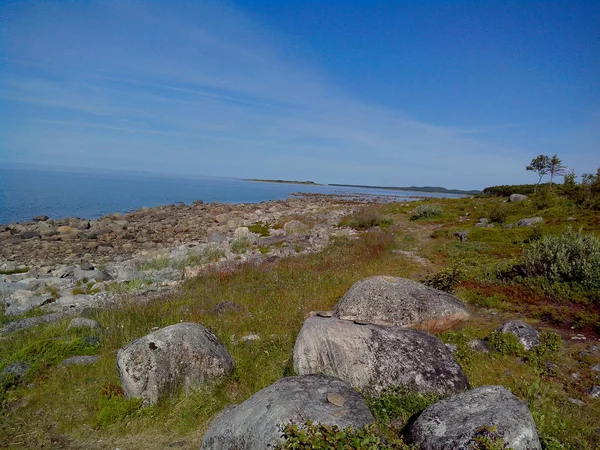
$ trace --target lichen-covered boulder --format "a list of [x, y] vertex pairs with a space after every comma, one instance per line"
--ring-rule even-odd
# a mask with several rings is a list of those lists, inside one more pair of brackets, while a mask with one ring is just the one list
[[516, 336], [526, 350], [530, 350], [540, 344], [539, 334], [537, 330], [531, 326], [519, 320], [512, 320], [506, 322], [499, 327], [498, 327], [497, 331], [504, 333], [510, 333]]
[[531, 218], [526, 218], [519, 220], [516, 224], [517, 226], [522, 227], [526, 227], [535, 225], [539, 223], [543, 223], [544, 221], [545, 220], [541, 217], [535, 217]]
[[373, 395], [378, 395], [387, 388], [401, 386], [412, 392], [450, 395], [468, 388], [469, 384], [463, 371], [444, 344], [437, 338], [422, 331], [396, 327], [387, 327], [368, 324], [361, 325], [335, 318], [315, 317], [307, 318], [295, 342], [293, 359], [294, 369], [298, 374], [322, 373], [338, 377], [355, 388]]
[[469, 314], [465, 305], [455, 297], [445, 292], [427, 286], [421, 283], [404, 278], [388, 276], [374, 276], [359, 281], [354, 284], [337, 304], [334, 311], [336, 317], [347, 320], [360, 320], [379, 325], [397, 326], [414, 328], [429, 331], [443, 331], [467, 319]]
[[227, 350], [214, 334], [201, 325], [194, 323], [179, 323], [158, 330], [133, 342], [117, 352], [117, 365], [122, 386], [127, 398], [143, 398], [145, 405], [156, 403], [176, 389], [198, 389], [209, 381], [228, 376], [234, 371], [234, 362]]
[[541, 446], [532, 416], [526, 404], [516, 397], [503, 386], [483, 386], [438, 402], [423, 411], [411, 426], [408, 433], [408, 439], [423, 450], [478, 449], [476, 438], [501, 439], [507, 447], [516, 450], [539, 450]]
[[347, 384], [336, 378], [324, 375], [307, 375], [283, 378], [257, 393], [241, 404], [226, 410], [214, 419], [203, 440], [201, 449], [209, 450], [261, 450], [273, 448], [282, 441], [282, 427], [292, 422], [302, 426], [307, 420], [327, 425], [335, 425], [342, 429], [349, 427], [359, 427], [374, 422], [374, 418], [362, 397]]
[[511, 194], [509, 198], [509, 202], [521, 202], [528, 199], [528, 196], [523, 194]]

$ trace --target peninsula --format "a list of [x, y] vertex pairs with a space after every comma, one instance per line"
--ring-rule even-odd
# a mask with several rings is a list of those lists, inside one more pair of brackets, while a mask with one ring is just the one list
[[419, 187], [415, 186], [405, 187], [383, 186], [367, 185], [343, 184], [338, 184], [330, 183], [329, 186], [346, 187], [366, 188], [371, 189], [382, 189], [389, 190], [410, 191], [422, 192], [443, 193], [454, 194], [471, 195], [476, 195], [482, 192], [478, 190], [471, 190], [449, 189], [443, 187], [433, 186], [427, 186]]
[[324, 184], [313, 182], [315, 181], [302, 181], [290, 180], [270, 179], [245, 179], [244, 181], [262, 182], [271, 183], [293, 184], [306, 185], [323, 186]]

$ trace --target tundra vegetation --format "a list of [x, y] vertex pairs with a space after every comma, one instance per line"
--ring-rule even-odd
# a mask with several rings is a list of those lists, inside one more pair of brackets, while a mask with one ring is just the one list
[[[590, 387], [599, 384], [600, 286], [599, 272], [600, 226], [600, 172], [577, 183], [567, 175], [564, 185], [532, 186], [520, 190], [531, 195], [528, 200], [508, 204], [502, 195], [518, 192], [520, 188], [498, 187], [487, 190], [487, 195], [471, 198], [425, 200], [410, 204], [392, 203], [364, 209], [342, 220], [341, 225], [359, 229], [357, 238], [336, 238], [324, 251], [252, 265], [242, 265], [226, 272], [210, 271], [187, 281], [178, 292], [146, 301], [129, 296], [124, 287], [122, 299], [111, 308], [91, 311], [88, 316], [103, 325], [103, 330], [67, 329], [68, 320], [47, 324], [3, 336], [0, 341], [0, 372], [15, 361], [29, 364], [21, 380], [5, 372], [0, 381], [0, 446], [10, 448], [163, 448], [171, 446], [197, 449], [213, 417], [228, 405], [239, 403], [292, 371], [290, 361], [296, 337], [309, 311], [332, 309], [352, 284], [367, 276], [386, 275], [410, 278], [453, 293], [470, 307], [473, 317], [460, 327], [437, 335], [445, 342], [457, 346], [454, 355], [473, 386], [504, 385], [529, 405], [545, 449], [593, 449], [599, 447], [600, 400], [589, 396]], [[143, 408], [140, 400], [125, 398], [119, 382], [115, 360], [115, 351], [155, 329], [183, 321], [202, 323], [224, 343], [237, 365], [233, 376], [198, 392], [179, 392], [153, 406]], [[280, 448], [411, 448], [401, 440], [406, 424], [436, 399], [391, 389], [378, 399], [366, 399], [378, 423], [360, 430], [342, 430], [316, 424], [287, 427], [281, 431], [289, 440]], [[515, 318], [525, 320], [541, 331], [542, 346], [527, 352], [514, 337], [494, 331], [503, 321]], [[98, 363], [81, 366], [62, 366], [61, 361], [72, 355], [99, 355]], [[491, 431], [482, 435], [475, 448], [504, 448]], [[532, 227], [510, 226], [523, 218], [541, 216], [545, 221]], [[471, 343], [478, 339], [488, 343], [489, 353], [476, 350]], [[238, 307], [222, 313], [216, 306], [233, 301]], [[483, 227], [474, 227], [480, 218], [497, 218]], [[257, 333], [261, 338], [248, 343], [241, 337]], [[466, 240], [457, 239], [455, 232], [469, 231]], [[0, 324], [16, 318], [0, 317]]]

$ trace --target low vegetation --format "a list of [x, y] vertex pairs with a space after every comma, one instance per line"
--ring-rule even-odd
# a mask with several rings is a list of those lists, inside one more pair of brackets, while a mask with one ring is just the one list
[[[3, 377], [1, 387], [3, 405], [0, 420], [0, 446], [23, 448], [164, 448], [181, 441], [196, 449], [212, 418], [227, 405], [239, 403], [290, 372], [290, 361], [296, 336], [309, 311], [331, 309], [354, 282], [371, 275], [393, 275], [419, 280], [455, 295], [470, 306], [473, 318], [463, 327], [438, 335], [443, 341], [456, 345], [455, 357], [462, 366], [472, 386], [502, 384], [526, 402], [532, 412], [545, 449], [596, 449], [600, 443], [597, 431], [600, 400], [588, 398], [588, 388], [596, 383], [591, 366], [600, 363], [600, 356], [587, 352], [600, 330], [600, 303], [598, 293], [598, 244], [600, 221], [591, 203], [583, 202], [556, 189], [549, 192], [550, 202], [504, 203], [504, 199], [492, 196], [437, 200], [437, 213], [420, 213], [418, 220], [411, 220], [415, 213], [436, 207], [432, 203], [380, 205], [375, 212], [358, 212], [341, 223], [360, 230], [357, 238], [337, 238], [321, 253], [301, 255], [259, 265], [242, 265], [228, 272], [211, 271], [187, 281], [179, 293], [143, 303], [124, 299], [111, 308], [89, 313], [104, 326], [100, 346], [89, 346], [82, 332], [66, 331], [67, 320], [11, 334], [0, 340], [0, 372], [11, 363], [23, 358], [32, 364], [23, 381]], [[174, 392], [171, 398], [147, 408], [122, 396], [115, 361], [115, 351], [156, 328], [184, 321], [198, 322], [210, 328], [225, 345], [237, 363], [234, 376], [209, 388], [189, 393]], [[294, 424], [281, 431], [289, 438], [280, 448], [409, 448], [400, 438], [404, 426], [435, 399], [392, 390], [380, 398], [367, 400], [378, 424], [361, 430], [341, 430], [314, 424]], [[542, 347], [527, 352], [512, 337], [493, 332], [503, 321], [519, 316], [542, 331]], [[74, 354], [99, 354], [99, 362], [90, 366], [62, 366], [59, 361]], [[492, 429], [481, 431], [477, 448], [502, 448]], [[535, 227], [504, 227], [522, 218], [543, 216], [544, 222]], [[488, 218], [497, 207], [504, 218], [488, 227], [474, 227], [480, 217]], [[481, 339], [491, 348], [489, 353], [474, 350], [469, 343]], [[237, 308], [223, 315], [216, 306], [225, 302], [235, 302]], [[248, 346], [240, 337], [257, 332], [262, 337]], [[468, 230], [467, 241], [462, 241], [453, 234]], [[423, 264], [406, 256], [407, 251], [427, 262]], [[106, 289], [128, 289], [107, 283]], [[575, 334], [585, 335], [586, 340], [572, 339]]]
[[439, 206], [435, 205], [427, 204], [421, 204], [416, 207], [412, 216], [411, 215], [411, 220], [427, 219], [440, 216], [443, 214], [443, 210]]
[[378, 205], [372, 205], [360, 209], [345, 217], [340, 221], [339, 226], [349, 227], [358, 230], [364, 230], [375, 226], [386, 227], [393, 225], [393, 219], [390, 217], [384, 217], [382, 214], [382, 208]]

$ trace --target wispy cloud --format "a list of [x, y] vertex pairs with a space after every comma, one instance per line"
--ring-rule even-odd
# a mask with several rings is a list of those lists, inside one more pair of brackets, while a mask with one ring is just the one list
[[461, 129], [420, 122], [410, 116], [410, 106], [396, 110], [361, 101], [336, 87], [335, 80], [307, 62], [289, 54], [284, 40], [274, 31], [258, 26], [233, 7], [212, 2], [191, 2], [173, 8], [167, 3], [107, 2], [22, 4], [9, 11], [0, 35], [2, 75], [0, 120], [9, 125], [0, 132], [5, 159], [24, 162], [82, 165], [229, 176], [315, 179], [320, 181], [383, 184], [437, 184], [462, 187], [478, 187], [507, 181], [507, 173], [520, 175], [528, 159], [535, 155], [537, 148], [520, 148], [515, 142], [503, 143], [491, 135], [520, 127], [517, 123], [490, 129]]

